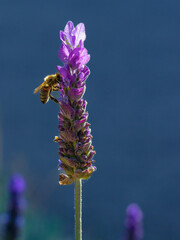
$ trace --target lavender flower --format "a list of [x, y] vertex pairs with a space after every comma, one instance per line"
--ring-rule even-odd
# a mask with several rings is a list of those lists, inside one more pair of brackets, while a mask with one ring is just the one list
[[4, 235], [4, 239], [9, 240], [14, 240], [18, 239], [20, 232], [20, 230], [24, 222], [24, 219], [22, 215], [23, 211], [25, 207], [25, 200], [23, 196], [26, 186], [25, 182], [21, 175], [16, 174], [12, 176], [12, 177], [9, 184], [9, 190], [10, 198], [8, 210], [7, 214], [4, 215], [4, 222], [5, 228]]
[[125, 240], [141, 240], [143, 237], [143, 228], [142, 226], [143, 214], [141, 210], [137, 204], [130, 204], [126, 210], [126, 216], [125, 225], [126, 231]]
[[61, 77], [60, 92], [61, 92], [59, 102], [60, 108], [60, 112], [58, 116], [59, 122], [59, 137], [55, 137], [55, 141], [59, 143], [59, 170], [66, 172], [59, 175], [59, 184], [64, 185], [70, 184], [76, 179], [88, 179], [96, 169], [92, 164], [95, 153], [92, 143], [92, 138], [90, 125], [87, 121], [88, 115], [86, 108], [87, 102], [82, 99], [86, 89], [86, 80], [91, 72], [86, 65], [90, 60], [90, 56], [84, 46], [84, 42], [86, 38], [84, 23], [77, 24], [76, 28], [70, 20], [65, 27], [64, 32], [60, 30], [60, 39], [63, 41], [58, 54], [60, 59], [64, 65], [56, 67], [59, 72]]

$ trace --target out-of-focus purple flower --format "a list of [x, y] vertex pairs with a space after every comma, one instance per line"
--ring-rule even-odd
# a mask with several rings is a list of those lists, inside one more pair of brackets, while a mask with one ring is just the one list
[[26, 185], [25, 180], [24, 182], [24, 178], [22, 178], [22, 176], [18, 174], [14, 174], [16, 175], [13, 175], [9, 183], [9, 192], [13, 194], [13, 193], [16, 194], [21, 194], [25, 191]]
[[75, 178], [84, 179], [88, 179], [96, 169], [96, 167], [92, 165], [95, 152], [93, 149], [90, 125], [87, 121], [88, 115], [86, 108], [87, 102], [82, 99], [86, 89], [86, 80], [91, 72], [86, 65], [90, 60], [90, 56], [84, 46], [84, 42], [86, 38], [85, 27], [83, 23], [78, 24], [75, 28], [73, 23], [70, 20], [65, 27], [64, 32], [60, 30], [60, 39], [62, 40], [62, 44], [59, 50], [58, 56], [64, 65], [62, 66], [57, 66], [57, 70], [58, 70], [62, 79], [61, 83], [60, 92], [61, 92], [59, 100], [60, 112], [58, 116], [59, 120], [59, 136], [54, 140], [59, 143], [59, 169], [65, 172], [60, 174], [59, 181], [61, 185], [66, 185], [72, 183]]
[[125, 234], [125, 240], [142, 240], [143, 236], [143, 213], [139, 206], [137, 204], [133, 203], [134, 204], [131, 204], [127, 207], [126, 212], [125, 229], [126, 229]]
[[4, 239], [11, 240], [15, 240], [19, 238], [21, 228], [22, 228], [24, 221], [23, 212], [26, 206], [26, 202], [23, 195], [26, 188], [26, 184], [25, 181], [21, 175], [17, 174], [16, 174], [11, 177], [8, 188], [9, 192], [9, 201], [8, 210], [6, 214], [2, 215], [2, 219], [1, 219], [4, 225]]

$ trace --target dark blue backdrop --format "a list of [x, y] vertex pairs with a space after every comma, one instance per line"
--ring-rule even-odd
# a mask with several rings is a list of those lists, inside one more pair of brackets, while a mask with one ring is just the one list
[[180, 22], [180, 2], [176, 0], [154, 0], [146, 1], [142, 0], [98, 1], [75, 0], [63, 1], [24, 1], [0, 1], [0, 51], [1, 55], [0, 64], [1, 85], [0, 90], [1, 120], [3, 131], [3, 173], [9, 175], [14, 171], [20, 171], [27, 178], [29, 208], [37, 211], [44, 211], [47, 218], [52, 214], [64, 220], [66, 226], [65, 233], [73, 238], [73, 186], [60, 187], [58, 183], [57, 158], [57, 145], [52, 141], [57, 132], [57, 119], [58, 107], [51, 102], [46, 105], [40, 104], [39, 97], [32, 94], [33, 90], [43, 79], [46, 75], [56, 72], [56, 65], [60, 64], [57, 53], [60, 46], [59, 30], [64, 28], [67, 21], [71, 19], [74, 23], [85, 22], [87, 37], [85, 44], [91, 56], [90, 66], [91, 74], [87, 82], [87, 91], [84, 98], [88, 101], [89, 120], [92, 125], [93, 142], [97, 153], [95, 159], [98, 170], [91, 179], [83, 184], [83, 213], [84, 239], [100, 239], [107, 240], [118, 239], [122, 234], [125, 209], [129, 203], [135, 202], [140, 205], [144, 213], [145, 240], [179, 240], [180, 232], [179, 222], [180, 204], [180, 193], [179, 189], [180, 177], [180, 93], [180, 32], [179, 28]]

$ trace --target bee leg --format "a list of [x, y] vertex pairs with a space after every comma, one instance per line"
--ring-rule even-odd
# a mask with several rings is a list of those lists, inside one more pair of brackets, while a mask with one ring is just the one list
[[51, 95], [49, 95], [51, 100], [58, 104], [60, 102], [50, 94]]

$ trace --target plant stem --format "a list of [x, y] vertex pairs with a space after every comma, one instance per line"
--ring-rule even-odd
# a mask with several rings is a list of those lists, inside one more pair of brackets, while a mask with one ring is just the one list
[[76, 236], [76, 240], [82, 240], [82, 184], [81, 179], [75, 179], [75, 209], [75, 226]]

